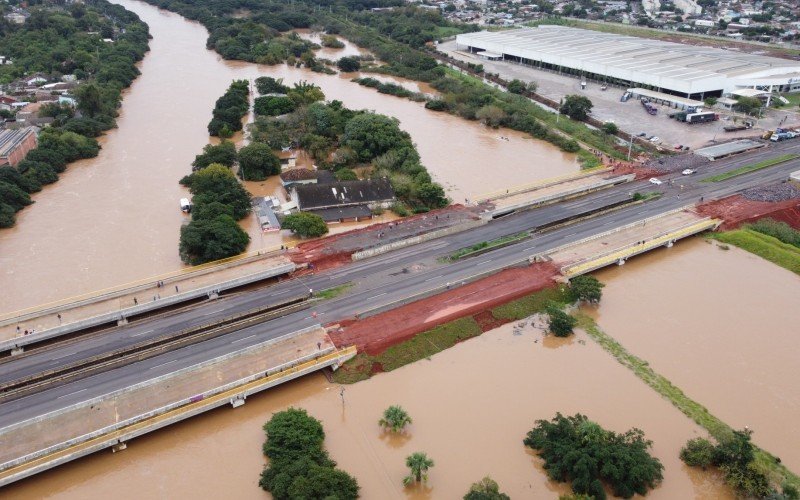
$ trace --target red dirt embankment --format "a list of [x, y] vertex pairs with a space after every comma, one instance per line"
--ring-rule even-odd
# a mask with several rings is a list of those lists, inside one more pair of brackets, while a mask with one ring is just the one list
[[612, 166], [612, 173], [617, 176], [621, 175], [634, 174], [636, 180], [641, 180], [659, 176], [665, 173], [655, 169], [629, 163], [620, 161], [616, 162], [612, 162], [610, 166]]
[[288, 256], [296, 264], [313, 264], [316, 271], [336, 267], [351, 260], [351, 256], [354, 252], [404, 239], [462, 223], [466, 221], [476, 219], [477, 215], [470, 209], [461, 205], [453, 205], [441, 209], [408, 217], [390, 222], [381, 223], [301, 243], [289, 252]]
[[496, 325], [494, 319], [483, 313], [496, 306], [553, 285], [558, 272], [557, 267], [551, 263], [537, 263], [527, 267], [509, 269], [452, 290], [364, 319], [342, 324], [342, 328], [331, 332], [330, 337], [337, 346], [356, 345], [359, 351], [365, 351], [371, 355], [377, 355], [390, 346], [406, 340], [417, 334], [442, 324], [465, 316], [474, 315], [484, 331]]
[[721, 218], [725, 221], [720, 228], [726, 230], [734, 229], [745, 223], [752, 222], [762, 218], [768, 217], [785, 222], [796, 229], [800, 229], [800, 200], [795, 199], [778, 202], [749, 201], [740, 195], [735, 195], [723, 199], [704, 203], [698, 206], [696, 210], [700, 215]]

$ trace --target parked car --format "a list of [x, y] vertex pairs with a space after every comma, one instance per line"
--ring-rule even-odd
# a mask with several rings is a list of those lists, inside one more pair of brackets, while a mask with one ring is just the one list
[[650, 178], [649, 181], [652, 184], [657, 185], [661, 185], [662, 183], [662, 181], [657, 178], [653, 177], [655, 178]]
[[648, 140], [651, 142], [655, 143], [660, 141], [660, 138], [657, 136], [653, 136]]
[[696, 172], [696, 170], [690, 169], [686, 169], [681, 172], [683, 176], [684, 175], [690, 175]]
[[647, 135], [647, 133], [645, 132], [640, 132], [640, 133], [636, 135], [639, 137], [646, 137]]

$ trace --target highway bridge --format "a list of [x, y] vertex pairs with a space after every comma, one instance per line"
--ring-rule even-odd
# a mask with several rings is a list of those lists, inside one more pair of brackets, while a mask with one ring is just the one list
[[[661, 178], [666, 182], [657, 186], [641, 181], [623, 184], [565, 201], [507, 215], [472, 229], [345, 265], [335, 269], [277, 283], [272, 286], [236, 294], [182, 310], [31, 349], [19, 356], [0, 359], [0, 387], [10, 388], [6, 396], [0, 395], [0, 450], [10, 443], [18, 426], [90, 401], [100, 401], [138, 384], [187, 369], [319, 325], [370, 314], [512, 266], [525, 265], [532, 259], [569, 244], [696, 204], [702, 198], [706, 200], [721, 198], [754, 186], [787, 180], [790, 172], [800, 169], [800, 160], [792, 160], [763, 170], [717, 182], [702, 182], [702, 178], [790, 152], [800, 152], [800, 143], [785, 143], [742, 156], [723, 160], [704, 166], [702, 172], [689, 177], [674, 173]], [[448, 262], [440, 257], [477, 243], [527, 231], [532, 237], [474, 258]], [[89, 360], [108, 358], [114, 352], [133, 353], [126, 362], [49, 382], [45, 373], [69, 373], [72, 367], [90, 366]], [[631, 193], [659, 191], [663, 196], [644, 203], [621, 206], [585, 219], [579, 216], [631, 199]], [[196, 338], [187, 333], [185, 343], [165, 344], [141, 356], [136, 346], [165, 339], [188, 330], [197, 331], [207, 336]], [[353, 285], [347, 292], [329, 300], [307, 299], [308, 289], [323, 290], [347, 284]], [[45, 380], [32, 390], [14, 393], [22, 379]], [[0, 472], [21, 464], [7, 460], [0, 464]], [[576, 222], [553, 227], [553, 223], [577, 216]], [[16, 479], [0, 477], [0, 486]], [[207, 334], [219, 325], [225, 331]]]

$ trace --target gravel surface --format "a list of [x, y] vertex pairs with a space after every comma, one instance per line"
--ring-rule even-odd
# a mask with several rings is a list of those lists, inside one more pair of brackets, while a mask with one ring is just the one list
[[645, 163], [645, 167], [652, 168], [662, 172], [670, 172], [681, 171], [688, 168], [694, 169], [710, 162], [710, 160], [702, 156], [696, 155], [692, 153], [671, 156], [666, 156], [659, 158], [650, 160]]
[[751, 188], [742, 192], [743, 197], [749, 200], [756, 201], [777, 202], [800, 198], [800, 188], [796, 187], [793, 183], [787, 181], [782, 183], [768, 186]]

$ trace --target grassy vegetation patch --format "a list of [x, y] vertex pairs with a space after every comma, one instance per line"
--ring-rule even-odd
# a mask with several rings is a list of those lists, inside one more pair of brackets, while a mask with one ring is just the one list
[[454, 261], [498, 248], [529, 238], [530, 234], [526, 232], [519, 233], [505, 236], [493, 240], [481, 242], [470, 246], [459, 249], [447, 257], [447, 260]]
[[725, 243], [734, 245], [778, 265], [800, 275], [800, 248], [787, 243], [780, 242], [777, 238], [746, 228], [727, 232], [709, 234], [709, 237]]
[[346, 291], [354, 285], [351, 283], [347, 283], [335, 287], [320, 291], [315, 294], [316, 297], [322, 299], [331, 299], [337, 297]]
[[702, 182], [718, 182], [766, 168], [800, 157], [800, 155], [794, 154], [788, 154], [766, 160], [760, 162], [735, 169], [731, 171], [702, 179]]
[[[690, 398], [679, 388], [675, 386], [667, 379], [653, 370], [646, 361], [630, 353], [618, 342], [599, 328], [590, 316], [580, 313], [576, 315], [578, 321], [578, 325], [604, 349], [617, 359], [623, 365], [630, 369], [635, 375], [668, 400], [678, 409], [705, 429], [719, 442], [733, 437], [733, 429], [724, 422], [709, 412], [707, 408]], [[777, 484], [787, 483], [800, 488], [800, 478], [781, 464], [774, 456], [763, 450], [757, 448], [755, 455], [755, 461], [758, 467], [770, 477]]]
[[391, 371], [400, 367], [431, 356], [454, 345], [460, 341], [480, 335], [482, 330], [472, 317], [467, 317], [450, 322], [421, 333], [406, 341], [391, 347], [376, 357], [361, 353], [346, 363], [333, 374], [333, 381], [337, 383], [348, 384], [357, 382], [369, 378], [374, 364], [379, 363], [384, 371]]
[[544, 311], [549, 304], [555, 303], [563, 306], [572, 302], [573, 298], [571, 293], [568, 287], [562, 285], [558, 287], [546, 289], [526, 296], [508, 303], [496, 307], [491, 310], [492, 315], [495, 319], [502, 320], [519, 320]]

